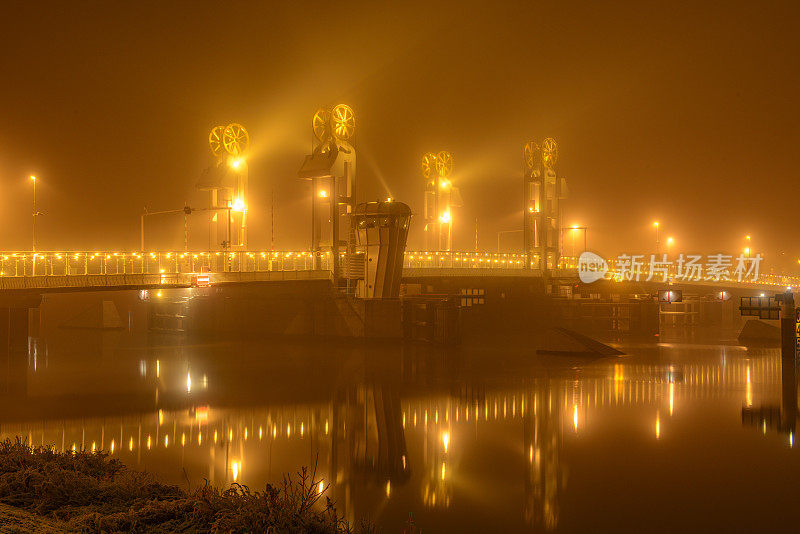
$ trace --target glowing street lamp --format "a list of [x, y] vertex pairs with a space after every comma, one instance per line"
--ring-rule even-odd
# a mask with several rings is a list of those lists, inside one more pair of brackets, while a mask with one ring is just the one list
[[667, 253], [669, 254], [671, 246], [674, 242], [674, 241], [673, 237], [668, 237], [667, 240]]
[[659, 251], [659, 226], [660, 226], [658, 221], [653, 222], [653, 224], [655, 228], [656, 234], [656, 253], [660, 252]]
[[235, 199], [231, 207], [232, 211], [239, 212], [243, 212], [246, 208], [244, 200], [240, 198], [236, 198], [238, 199]]
[[581, 226], [576, 224], [569, 227], [561, 228], [561, 231], [569, 230], [570, 232], [572, 244], [572, 256], [575, 257], [575, 234], [579, 231], [583, 231], [584, 235], [584, 252], [588, 249], [587, 244], [587, 240], [588, 226]]

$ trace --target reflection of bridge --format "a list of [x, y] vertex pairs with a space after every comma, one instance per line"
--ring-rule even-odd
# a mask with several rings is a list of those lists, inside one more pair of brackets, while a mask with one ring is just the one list
[[[175, 476], [180, 465], [195, 479], [205, 478], [220, 486], [237, 480], [255, 487], [279, 477], [282, 472], [318, 459], [318, 474], [352, 521], [361, 506], [372, 512], [408, 486], [426, 508], [447, 508], [466, 496], [463, 488], [492, 483], [491, 489], [502, 492], [497, 480], [472, 472], [463, 451], [475, 445], [477, 434], [486, 435], [498, 421], [517, 429], [509, 448], [523, 470], [525, 498], [522, 513], [526, 522], [552, 530], [559, 522], [560, 502], [568, 488], [569, 457], [564, 450], [564, 435], [580, 437], [592, 425], [608, 423], [603, 410], [631, 407], [644, 407], [633, 420], [648, 419], [650, 423], [641, 427], [659, 439], [668, 434], [677, 420], [693, 418], [692, 402], [727, 398], [746, 407], [757, 406], [775, 397], [781, 380], [780, 359], [775, 350], [749, 351], [733, 347], [709, 351], [700, 348], [704, 356], [722, 356], [698, 363], [661, 365], [617, 363], [583, 368], [580, 373], [555, 376], [533, 375], [523, 383], [511, 386], [503, 382], [466, 382], [468, 393], [409, 393], [397, 385], [365, 381], [303, 401], [260, 403], [242, 408], [206, 404], [207, 393], [225, 379], [217, 373], [189, 375], [183, 364], [152, 359], [139, 362], [137, 391], [156, 390], [148, 399], [184, 397], [191, 408], [177, 408], [175, 400], [128, 414], [81, 417], [46, 418], [27, 416], [21, 421], [1, 421], [0, 439], [22, 437], [35, 445], [50, 444], [59, 450], [107, 450], [127, 464], [159, 469], [169, 463]], [[369, 492], [355, 493], [365, 477], [371, 480]], [[43, 386], [50, 382], [38, 374], [29, 379]]]
[[[327, 279], [331, 276], [331, 252], [285, 251], [167, 251], [145, 252], [95, 251], [46, 251], [42, 252], [0, 252], [0, 290], [42, 290], [46, 291], [167, 287], [188, 287], [194, 284], [196, 274], [209, 273], [213, 283], [262, 282], [281, 280]], [[403, 272], [405, 277], [501, 277], [505, 276], [542, 277], [539, 269], [525, 269], [525, 253], [443, 252], [409, 252], [405, 253]], [[800, 286], [800, 276], [764, 274], [755, 283], [750, 280], [691, 281], [690, 284], [765, 289]], [[554, 278], [576, 278], [577, 258], [560, 257], [558, 268], [549, 272]]]

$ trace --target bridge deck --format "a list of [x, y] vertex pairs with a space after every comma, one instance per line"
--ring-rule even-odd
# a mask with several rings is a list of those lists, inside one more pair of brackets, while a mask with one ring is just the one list
[[[210, 273], [213, 283], [234, 283], [321, 279], [330, 278], [330, 251], [316, 254], [305, 251], [192, 251], [135, 252], [71, 251], [41, 252], [0, 252], [0, 291], [27, 290], [56, 291], [60, 290], [125, 289], [164, 287], [190, 287], [198, 273]], [[540, 277], [540, 269], [524, 269], [525, 255], [516, 253], [440, 252], [410, 252], [405, 253], [403, 278], [465, 277]], [[682, 285], [698, 285], [720, 287], [743, 287], [767, 290], [779, 290], [789, 287], [800, 287], [800, 277], [789, 275], [762, 274], [757, 281], [717, 280], [675, 281]], [[556, 269], [550, 269], [550, 276], [557, 278], [577, 278], [577, 258], [562, 257]], [[645, 263], [643, 282], [648, 268]]]

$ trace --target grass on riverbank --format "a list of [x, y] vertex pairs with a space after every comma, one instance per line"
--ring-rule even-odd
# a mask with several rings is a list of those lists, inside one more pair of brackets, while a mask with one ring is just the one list
[[151, 474], [128, 469], [118, 460], [109, 458], [106, 453], [74, 452], [59, 453], [48, 447], [31, 447], [19, 440], [7, 440], [0, 442], [0, 502], [52, 519], [63, 521], [68, 528], [88, 532], [274, 532], [336, 534], [374, 532], [374, 527], [366, 523], [353, 527], [341, 518], [328, 497], [323, 504], [315, 472], [304, 468], [294, 476], [286, 476], [279, 487], [269, 485], [262, 491], [252, 491], [246, 486], [235, 484], [224, 490], [207, 485], [192, 491], [185, 491], [176, 486], [159, 483]]

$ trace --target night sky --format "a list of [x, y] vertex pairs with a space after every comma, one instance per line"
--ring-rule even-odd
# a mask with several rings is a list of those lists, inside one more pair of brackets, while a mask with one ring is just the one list
[[[408, 203], [416, 213], [409, 247], [421, 247], [423, 183], [418, 162], [426, 151], [450, 150], [455, 157], [454, 185], [460, 187], [465, 206], [455, 212], [455, 249], [473, 249], [476, 217], [481, 250], [496, 251], [498, 231], [521, 227], [522, 147], [526, 141], [551, 136], [560, 143], [559, 171], [572, 190], [564, 223], [589, 225], [589, 247], [605, 254], [654, 250], [653, 220], [661, 221], [662, 237], [675, 236], [674, 253], [740, 252], [749, 232], [755, 252], [765, 252], [768, 264], [796, 264], [800, 249], [795, 237], [800, 83], [800, 9], [797, 2], [588, 3], [540, 2], [419, 3], [347, 2], [137, 2], [71, 3], [4, 2], [0, 88], [0, 219], [3, 250], [30, 248], [31, 174], [38, 175], [39, 249], [138, 249], [140, 212], [145, 205], [154, 210], [208, 206], [207, 194], [193, 189], [202, 169], [213, 163], [206, 140], [212, 126], [236, 121], [246, 125], [251, 137], [249, 218], [251, 249], [269, 248], [269, 195], [276, 197], [276, 246], [283, 250], [309, 247], [309, 185], [295, 176], [311, 142], [310, 119], [317, 106], [347, 103], [355, 109], [360, 201], [390, 196]], [[182, 247], [182, 217], [165, 217], [148, 229], [148, 248]], [[205, 223], [198, 215], [192, 226], [192, 248], [205, 248], [208, 242]], [[504, 248], [513, 249], [522, 236], [504, 235]]]

